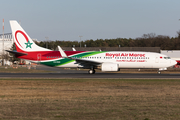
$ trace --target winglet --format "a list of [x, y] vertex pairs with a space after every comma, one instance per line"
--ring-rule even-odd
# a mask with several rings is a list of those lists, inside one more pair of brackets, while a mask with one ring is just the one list
[[60, 53], [62, 57], [68, 58], [67, 57], [67, 56], [65, 52], [64, 52], [60, 46], [57, 46]]
[[74, 48], [71, 49], [74, 51], [76, 51], [76, 49]]

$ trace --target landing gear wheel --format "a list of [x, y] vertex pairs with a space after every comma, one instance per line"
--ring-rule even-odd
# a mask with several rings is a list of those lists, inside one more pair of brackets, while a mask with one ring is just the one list
[[161, 74], [161, 72], [159, 71], [156, 73]]
[[91, 74], [95, 74], [95, 70], [89, 70], [88, 73]]
[[93, 74], [95, 74], [95, 70], [93, 70]]
[[89, 74], [93, 74], [93, 70], [89, 70], [88, 72]]

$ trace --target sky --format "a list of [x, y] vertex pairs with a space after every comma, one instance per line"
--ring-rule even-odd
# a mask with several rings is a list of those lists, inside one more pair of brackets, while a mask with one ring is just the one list
[[180, 29], [180, 0], [1, 0], [0, 7], [0, 20], [5, 21], [5, 33], [11, 33], [11, 29], [9, 24], [9, 20], [17, 20], [29, 36], [40, 41], [45, 41], [47, 36], [49, 40], [79, 41], [80, 41], [80, 35], [82, 41], [93, 39], [93, 40], [100, 39], [129, 38], [135, 38], [142, 37], [143, 34], [154, 33], [157, 35], [164, 35], [172, 37], [177, 37], [177, 33]]

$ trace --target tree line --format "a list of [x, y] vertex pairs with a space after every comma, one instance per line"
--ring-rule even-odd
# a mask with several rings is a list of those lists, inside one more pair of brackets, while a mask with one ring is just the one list
[[58, 45], [59, 45], [62, 47], [80, 47], [80, 43], [81, 45], [81, 47], [160, 47], [161, 50], [180, 50], [180, 31], [177, 32], [178, 36], [176, 37], [172, 37], [161, 35], [157, 35], [153, 33], [147, 34], [145, 34], [141, 37], [133, 39], [131, 38], [127, 39], [127, 38], [106, 39], [89, 40], [83, 41], [58, 41], [60, 40], [52, 41], [46, 41], [36, 42], [36, 44], [42, 47], [48, 48], [54, 50], [55, 50]]

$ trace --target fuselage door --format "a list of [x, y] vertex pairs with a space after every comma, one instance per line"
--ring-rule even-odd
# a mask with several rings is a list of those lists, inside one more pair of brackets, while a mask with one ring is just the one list
[[155, 61], [157, 64], [159, 62], [159, 58], [160, 57], [156, 56]]
[[37, 54], [37, 62], [41, 62], [41, 54]]

